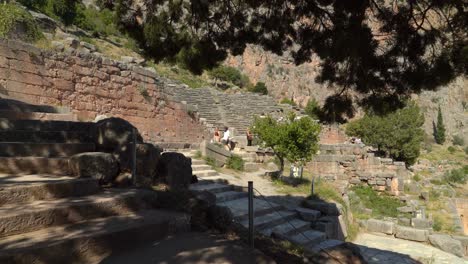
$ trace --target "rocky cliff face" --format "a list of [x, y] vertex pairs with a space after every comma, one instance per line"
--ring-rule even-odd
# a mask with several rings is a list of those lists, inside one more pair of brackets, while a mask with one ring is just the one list
[[[239, 68], [242, 72], [249, 76], [253, 82], [261, 81], [266, 83], [270, 95], [274, 97], [278, 100], [282, 98], [291, 98], [300, 105], [305, 106], [310, 98], [314, 98], [323, 104], [326, 97], [334, 93], [338, 89], [317, 83], [315, 79], [319, 71], [319, 59], [315, 57], [308, 63], [296, 66], [287, 54], [280, 56], [265, 51], [259, 47], [251, 45], [247, 48], [242, 56], [229, 57], [225, 64]], [[425, 115], [426, 120], [424, 127], [427, 134], [432, 136], [432, 122], [436, 120], [437, 114], [437, 110], [439, 103], [442, 109], [448, 136], [459, 135], [465, 138], [465, 142], [468, 142], [468, 83], [466, 77], [459, 77], [450, 84], [441, 88], [435, 92], [424, 92], [418, 95], [414, 95], [414, 99], [419, 103]]]

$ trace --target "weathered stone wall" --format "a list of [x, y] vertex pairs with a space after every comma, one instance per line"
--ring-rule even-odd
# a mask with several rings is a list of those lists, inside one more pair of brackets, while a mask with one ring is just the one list
[[22, 100], [29, 103], [62, 106], [67, 106], [78, 115], [79, 120], [92, 120], [98, 115], [120, 117], [129, 121], [138, 128], [145, 140], [158, 143], [162, 142], [195, 143], [200, 143], [205, 135], [205, 127], [199, 123], [195, 115], [189, 116], [187, 109], [187, 105], [174, 99], [166, 94], [165, 89], [166, 84], [152, 71], [139, 67], [115, 61], [97, 55], [74, 49], [67, 49], [63, 52], [41, 50], [30, 45], [15, 41], [0, 39], [0, 95], [14, 99]]
[[351, 184], [367, 184], [371, 186], [376, 190], [381, 191], [387, 190], [397, 195], [402, 191], [403, 185], [403, 180], [407, 178], [409, 173], [403, 162], [395, 162], [391, 159], [375, 157], [373, 153], [368, 151], [368, 148], [362, 144], [357, 144], [344, 143], [340, 144], [320, 144], [320, 153], [312, 160], [312, 173], [325, 179], [333, 181], [337, 180], [341, 181], [345, 181]]

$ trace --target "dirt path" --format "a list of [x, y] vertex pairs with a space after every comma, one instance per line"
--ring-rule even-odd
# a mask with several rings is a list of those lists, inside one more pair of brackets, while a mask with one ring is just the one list
[[119, 254], [111, 255], [101, 262], [101, 264], [126, 264], [130, 263], [147, 264], [205, 264], [218, 263], [247, 264], [251, 263], [268, 264], [274, 264], [275, 262], [258, 251], [253, 251], [246, 247], [246, 245], [236, 241], [227, 240], [214, 235], [204, 233], [190, 232], [173, 236], [164, 240], [145, 245], [136, 249]]

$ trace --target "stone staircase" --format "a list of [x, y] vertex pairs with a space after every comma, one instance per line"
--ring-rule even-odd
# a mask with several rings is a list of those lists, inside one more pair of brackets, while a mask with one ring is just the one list
[[[185, 214], [153, 209], [157, 202], [156, 193], [150, 190], [134, 189], [104, 189], [100, 187], [97, 180], [90, 178], [73, 178], [68, 168], [68, 160], [71, 155], [96, 150], [90, 136], [91, 124], [69, 121], [74, 118], [68, 113], [39, 112], [48, 107], [32, 106], [34, 112], [18, 111], [29, 115], [18, 114], [10, 115], [5, 118], [0, 118], [0, 263], [97, 263], [106, 257], [142, 243], [158, 240], [178, 231], [184, 231], [190, 228], [189, 217]], [[2, 109], [3, 113], [16, 112], [17, 109]], [[64, 116], [68, 121], [57, 121]]]
[[[303, 208], [300, 209], [300, 213], [296, 210], [290, 210], [280, 205], [269, 201], [257, 193], [254, 199], [254, 227], [256, 231], [268, 236], [275, 236], [301, 246], [307, 251], [312, 252], [316, 252], [343, 244], [343, 241], [327, 238], [326, 232], [318, 231], [313, 228], [313, 223], [301, 216], [305, 214], [312, 214], [317, 220], [321, 213], [315, 210]], [[198, 183], [190, 185], [190, 191], [195, 192], [208, 191], [216, 197], [216, 205], [228, 208], [231, 212], [235, 220], [246, 228], [248, 228], [248, 196], [243, 187], [230, 185], [223, 177], [213, 170], [212, 174], [205, 176], [201, 172], [206, 170], [209, 166], [202, 160], [194, 159], [195, 150], [181, 152], [185, 155], [192, 158], [192, 166], [193, 174], [198, 176]]]

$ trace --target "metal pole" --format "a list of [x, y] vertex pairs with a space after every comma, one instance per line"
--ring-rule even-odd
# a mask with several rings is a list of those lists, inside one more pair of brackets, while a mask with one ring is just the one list
[[311, 195], [314, 195], [314, 189], [315, 181], [315, 177], [314, 175], [312, 179], [311, 190]]
[[249, 227], [249, 236], [248, 234], [249, 245], [253, 250], [254, 246], [254, 218], [253, 199], [253, 181], [248, 181], [248, 207]]
[[133, 141], [132, 158], [132, 181], [133, 185], [136, 185], [136, 164], [137, 160], [136, 155], [136, 147], [137, 149], [136, 142], [136, 130], [134, 127], [132, 131]]

